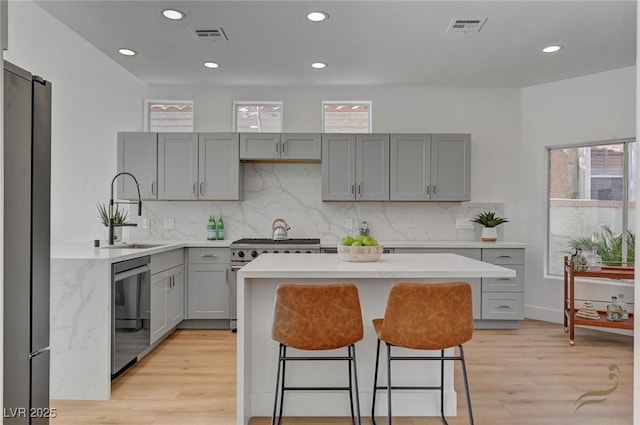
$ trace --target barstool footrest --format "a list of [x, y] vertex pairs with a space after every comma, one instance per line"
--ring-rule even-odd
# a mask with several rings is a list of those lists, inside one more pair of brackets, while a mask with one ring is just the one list
[[[391, 389], [394, 390], [398, 389], [399, 390], [411, 390], [415, 389], [420, 390], [440, 390], [443, 388], [439, 386], [392, 386]], [[377, 386], [376, 385], [375, 390], [386, 390], [389, 388], [386, 386]]]
[[348, 391], [352, 390], [348, 387], [285, 387], [284, 390], [301, 390], [305, 391], [314, 390], [324, 390], [328, 391], [341, 390]]

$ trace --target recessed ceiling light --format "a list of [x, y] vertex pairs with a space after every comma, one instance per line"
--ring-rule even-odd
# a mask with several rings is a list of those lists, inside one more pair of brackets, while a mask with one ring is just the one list
[[543, 52], [546, 53], [551, 53], [556, 52], [562, 49], [562, 46], [560, 45], [551, 45], [542, 49]]
[[322, 62], [314, 62], [316, 63], [312, 63], [311, 66], [316, 69], [322, 69], [327, 67], [327, 64]]
[[214, 62], [206, 62], [205, 61], [204, 66], [211, 69], [219, 68], [220, 65], [218, 63]]
[[121, 54], [127, 56], [133, 56], [137, 54], [137, 52], [131, 49], [125, 48], [121, 48], [117, 50]]
[[162, 13], [165, 18], [172, 20], [179, 20], [183, 19], [187, 16], [184, 12], [174, 9], [164, 9]]
[[326, 12], [322, 11], [311, 11], [313, 12], [309, 12], [306, 16], [307, 19], [313, 22], [321, 22], [327, 19], [328, 19], [329, 16]]

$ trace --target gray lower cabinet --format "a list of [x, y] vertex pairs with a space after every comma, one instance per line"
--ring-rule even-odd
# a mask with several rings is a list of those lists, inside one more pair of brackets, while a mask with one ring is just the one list
[[[142, 199], [147, 200], [157, 199], [158, 195], [157, 181], [158, 175], [158, 156], [157, 133], [141, 132], [119, 132], [117, 138], [117, 168], [119, 173], [125, 171], [134, 175], [139, 183], [140, 194]], [[120, 177], [117, 181], [117, 196], [121, 199], [138, 199], [138, 191], [133, 179], [126, 177]]]
[[392, 134], [390, 141], [390, 201], [464, 201], [471, 199], [470, 184], [470, 152], [470, 134]]
[[[243, 167], [239, 159], [238, 133], [166, 133], [120, 132], [118, 136], [118, 172], [128, 171], [138, 178], [142, 198], [146, 200], [242, 200]], [[128, 178], [119, 178], [118, 183], [118, 196], [122, 199], [137, 199], [137, 191], [132, 180]]]
[[502, 266], [516, 271], [516, 278], [497, 278], [465, 279], [470, 283], [473, 293], [473, 315], [476, 328], [513, 328], [519, 326], [519, 321], [524, 318], [524, 248], [395, 248], [394, 253], [451, 253]]
[[380, 201], [389, 200], [389, 134], [322, 134], [322, 201]]
[[516, 271], [516, 277], [512, 278], [482, 278], [482, 320], [507, 320], [518, 321], [524, 319], [524, 249], [514, 248], [506, 248], [504, 249], [482, 249], [482, 261], [502, 266]]
[[150, 309], [150, 331], [152, 344], [166, 335], [176, 327], [184, 318], [184, 296], [185, 292], [184, 279], [185, 275], [184, 266], [184, 249], [179, 249], [156, 254], [151, 256], [151, 286]]
[[188, 257], [187, 306], [187, 319], [231, 319], [230, 304], [230, 284], [229, 280], [230, 252], [228, 248], [188, 248]]
[[321, 135], [317, 133], [240, 133], [240, 160], [293, 160], [320, 161], [321, 157]]

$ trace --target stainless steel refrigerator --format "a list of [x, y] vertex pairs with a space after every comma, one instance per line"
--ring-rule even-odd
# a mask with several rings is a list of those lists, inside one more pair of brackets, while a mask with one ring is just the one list
[[51, 98], [51, 83], [5, 61], [4, 66], [4, 332], [3, 423], [7, 425], [21, 424], [48, 424], [51, 413], [49, 409], [49, 312], [50, 250]]

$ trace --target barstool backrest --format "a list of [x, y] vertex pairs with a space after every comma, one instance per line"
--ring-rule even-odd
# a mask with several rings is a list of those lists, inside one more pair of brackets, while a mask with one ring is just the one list
[[473, 332], [472, 294], [470, 285], [466, 282], [428, 283], [397, 282], [392, 286], [388, 299], [382, 327], [380, 333], [380, 339], [396, 346], [415, 349], [438, 350], [458, 346], [471, 339]]
[[275, 307], [272, 335], [273, 339], [289, 347], [306, 350], [326, 350], [346, 347], [363, 339], [363, 324], [359, 297], [356, 285], [349, 283], [339, 283], [337, 284], [312, 285], [298, 284], [280, 284], [276, 290]]

